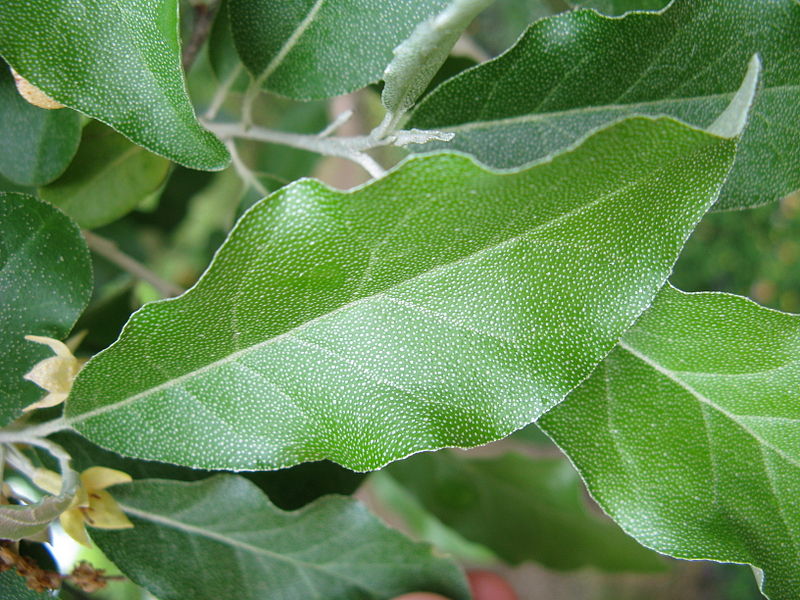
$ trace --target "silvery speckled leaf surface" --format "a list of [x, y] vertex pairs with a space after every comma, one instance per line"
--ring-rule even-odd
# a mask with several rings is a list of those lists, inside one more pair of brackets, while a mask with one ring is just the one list
[[92, 359], [78, 376], [66, 409], [68, 423], [92, 441], [126, 455], [206, 468], [269, 469], [328, 458], [355, 470], [370, 470], [419, 450], [479, 444], [506, 436], [556, 404], [590, 372], [649, 303], [663, 284], [687, 236], [714, 200], [733, 160], [736, 143], [666, 119], [637, 118], [603, 129], [573, 150], [516, 173], [493, 173], [463, 156], [444, 154], [410, 160], [383, 178], [350, 193], [336, 192], [313, 180], [300, 180], [258, 203], [241, 219], [199, 283], [179, 299], [149, 304], [133, 316], [116, 344]]
[[525, 164], [568, 145], [595, 128], [631, 114], [669, 115], [700, 127], [708, 126], [736, 93], [751, 56], [759, 52], [763, 63], [763, 78], [737, 156], [737, 162], [715, 209], [726, 209], [753, 206], [776, 200], [800, 188], [800, 149], [796, 143], [800, 118], [800, 3], [796, 0], [677, 0], [661, 13], [633, 13], [621, 18], [609, 18], [590, 10], [574, 11], [535, 22], [508, 53], [464, 73], [430, 93], [414, 112], [408, 127], [454, 131], [455, 139], [418, 146], [419, 153], [442, 147], [470, 153], [487, 165], [504, 168]]
[[412, 2], [387, 2], [383, 0], [351, 0], [347, 2], [334, 2], [322, 0], [229, 0], [231, 26], [235, 43], [243, 62], [255, 78], [262, 80], [264, 89], [295, 99], [319, 99], [349, 92], [378, 81], [392, 58], [393, 49], [410, 35], [416, 25], [439, 12], [447, 6], [449, 0], [416, 0]]
[[0, 54], [23, 76], [59, 102], [110, 125], [137, 144], [181, 164], [195, 169], [218, 170], [228, 165], [229, 157], [224, 145], [197, 122], [186, 91], [180, 58], [177, 0], [83, 0], [76, 2], [65, 0], [4, 0], [0, 5]]
[[0, 193], [0, 326], [0, 361], [4, 367], [0, 371], [0, 425], [5, 425], [21, 415], [21, 409], [44, 396], [43, 390], [22, 377], [39, 361], [53, 354], [46, 346], [25, 340], [24, 335], [38, 335], [61, 339], [66, 336], [89, 301], [92, 284], [92, 275], [88, 250], [77, 226], [60, 211], [48, 204], [32, 197], [14, 193]]
[[800, 427], [800, 316], [765, 309], [742, 297], [716, 293], [687, 294], [666, 286], [649, 309], [585, 383], [539, 422], [578, 467], [596, 501], [630, 534], [646, 545], [674, 557], [750, 563], [764, 570], [764, 590], [772, 600], [791, 600], [800, 596]]
[[67, 167], [78, 148], [81, 132], [80, 116], [70, 109], [48, 110], [31, 105], [18, 93], [9, 67], [0, 60], [0, 121], [2, 128], [0, 139], [0, 174], [17, 184], [27, 186], [43, 185], [58, 177]]
[[[388, 600], [406, 592], [429, 591], [457, 600], [470, 598], [463, 572], [450, 559], [436, 556], [430, 546], [412, 541], [383, 524], [356, 500], [329, 495], [294, 513], [278, 510], [257, 487], [240, 476], [220, 475], [195, 483], [145, 479], [114, 488], [114, 494], [136, 527], [119, 531], [91, 530], [94, 541], [125, 574], [162, 600], [215, 600], [233, 598], [240, 600], [295, 600], [301, 598], [326, 598], [372, 600]], [[170, 559], [153, 561], [153, 553]]]

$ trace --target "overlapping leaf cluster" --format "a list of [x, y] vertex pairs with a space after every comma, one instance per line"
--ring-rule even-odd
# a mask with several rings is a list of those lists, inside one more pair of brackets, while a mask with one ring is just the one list
[[[740, 297], [717, 293], [684, 294], [666, 282], [687, 238], [708, 210], [746, 208], [785, 197], [800, 188], [800, 4], [795, 0], [708, 0], [572, 2], [602, 11], [565, 11], [533, 22], [510, 50], [447, 80], [413, 107], [461, 31], [485, 2], [227, 1], [219, 6], [204, 68], [245, 99], [244, 121], [270, 114], [252, 110], [262, 91], [302, 100], [327, 98], [383, 80], [387, 135], [402, 125], [434, 131], [410, 158], [368, 185], [344, 193], [302, 176], [313, 163], [306, 155], [256, 157], [272, 183], [254, 175], [241, 186], [251, 195], [289, 183], [249, 208], [227, 235], [202, 277], [181, 297], [148, 304], [131, 317], [117, 341], [91, 359], [75, 382], [60, 425], [82, 435], [55, 436], [81, 470], [96, 463], [126, 470], [137, 480], [114, 493], [136, 527], [92, 534], [97, 543], [130, 578], [161, 598], [383, 598], [422, 589], [465, 600], [470, 595], [457, 565], [382, 525], [354, 500], [321, 495], [352, 492], [362, 478], [322, 459], [359, 471], [373, 470], [421, 451], [484, 445], [536, 421], [573, 462], [592, 495], [617, 525], [586, 510], [575, 474], [564, 460], [511, 456], [473, 461], [452, 455], [427, 455], [391, 466], [388, 473], [446, 526], [509, 563], [535, 559], [555, 569], [653, 570], [663, 563], [644, 546], [675, 557], [749, 563], [764, 572], [763, 592], [776, 600], [800, 595], [800, 436], [800, 317], [771, 311]], [[4, 361], [0, 439], [16, 440], [21, 409], [36, 399], [36, 388], [21, 378], [44, 353], [22, 340], [27, 333], [64, 339], [90, 299], [91, 269], [80, 229], [110, 225], [137, 208], [151, 210], [187, 172], [171, 163], [212, 171], [243, 162], [231, 140], [219, 141], [196, 120], [182, 71], [176, 1], [11, 2], [0, 7], [0, 54], [19, 73], [69, 109], [47, 112], [18, 98], [10, 71], [0, 68], [0, 190], [0, 206], [0, 316]], [[230, 220], [248, 204], [225, 171], [178, 218], [184, 248], [224, 227], [197, 214], [211, 198], [217, 220]], [[61, 495], [34, 506], [3, 506], [0, 527], [19, 519], [25, 526], [0, 533], [16, 540], [44, 526], [70, 502], [66, 485]], [[102, 321], [106, 304], [129, 306], [133, 288], [112, 284], [85, 315]], [[266, 470], [293, 467], [282, 475], [218, 475], [195, 469]], [[481, 16], [491, 22], [522, 9], [510, 2]], [[322, 106], [294, 109], [309, 124]], [[0, 590], [26, 594], [5, 574]], [[223, 105], [210, 97], [209, 118]], [[537, 15], [558, 11], [545, 2]], [[175, 544], [193, 550], [174, 557]]]

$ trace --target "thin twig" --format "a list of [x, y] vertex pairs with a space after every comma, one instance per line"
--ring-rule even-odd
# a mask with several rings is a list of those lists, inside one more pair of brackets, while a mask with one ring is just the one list
[[194, 4], [193, 28], [190, 39], [182, 51], [182, 63], [184, 72], [188, 72], [211, 31], [215, 15], [219, 6], [220, 0], [208, 0], [208, 2]]
[[242, 67], [241, 63], [238, 63], [228, 76], [222, 83], [215, 93], [211, 103], [204, 115], [204, 119], [208, 120], [212, 120], [215, 118], [223, 104], [232, 86], [242, 72]]
[[258, 179], [253, 172], [243, 161], [239, 153], [233, 140], [226, 140], [225, 144], [231, 155], [232, 163], [236, 171], [242, 180], [247, 184], [253, 187], [262, 197], [267, 196], [269, 192]]
[[165, 298], [177, 296], [185, 292], [182, 288], [161, 278], [142, 264], [120, 250], [114, 242], [87, 230], [83, 230], [83, 234], [90, 249], [112, 262], [135, 277], [149, 283]]

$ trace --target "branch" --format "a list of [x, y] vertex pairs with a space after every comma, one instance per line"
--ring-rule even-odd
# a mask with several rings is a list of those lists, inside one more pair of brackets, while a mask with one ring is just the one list
[[182, 51], [182, 65], [185, 73], [187, 74], [207, 38], [210, 33], [214, 18], [220, 4], [220, 0], [209, 0], [205, 2], [194, 3], [193, 27], [190, 39]]
[[394, 132], [389, 131], [384, 122], [367, 135], [343, 137], [327, 137], [331, 129], [330, 125], [320, 134], [300, 134], [273, 130], [257, 126], [246, 126], [240, 123], [227, 123], [203, 122], [206, 128], [224, 140], [239, 138], [284, 145], [313, 152], [324, 155], [345, 158], [358, 164], [373, 177], [381, 177], [386, 171], [365, 151], [383, 146], [391, 145], [404, 146], [410, 144], [420, 144], [435, 140], [448, 141], [455, 135], [451, 133], [411, 129]]
[[87, 230], [82, 230], [83, 235], [90, 249], [107, 259], [132, 275], [151, 284], [163, 297], [167, 298], [177, 296], [183, 293], [183, 289], [161, 278], [142, 264], [120, 250], [114, 242]]

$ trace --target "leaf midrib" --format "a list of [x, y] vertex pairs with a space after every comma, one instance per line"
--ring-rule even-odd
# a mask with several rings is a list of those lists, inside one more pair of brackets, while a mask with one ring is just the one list
[[694, 397], [700, 402], [713, 409], [739, 427], [748, 435], [754, 439], [760, 446], [768, 448], [780, 456], [796, 468], [800, 468], [800, 459], [794, 457], [781, 448], [764, 438], [756, 431], [740, 420], [740, 416], [728, 410], [711, 399], [701, 393], [688, 383], [679, 377], [679, 373], [672, 371], [628, 344], [623, 340], [619, 340], [618, 346], [679, 386]]
[[266, 81], [281, 65], [286, 57], [297, 44], [300, 39], [315, 20], [325, 0], [317, 0], [295, 29], [287, 39], [273, 58], [267, 65], [254, 84], [259, 89]]

